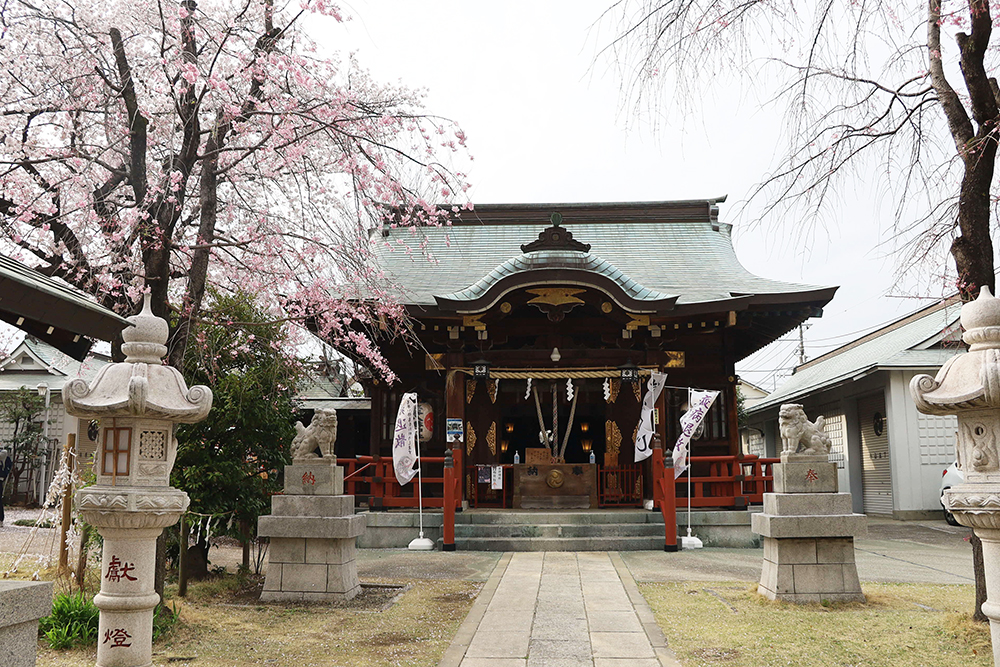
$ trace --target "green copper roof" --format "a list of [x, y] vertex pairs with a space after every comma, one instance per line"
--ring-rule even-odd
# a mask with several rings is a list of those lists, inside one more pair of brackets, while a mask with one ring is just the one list
[[461, 301], [471, 301], [484, 295], [489, 288], [505, 277], [534, 270], [565, 268], [585, 271], [608, 278], [620, 286], [627, 295], [638, 300], [648, 301], [667, 299], [671, 296], [644, 287], [607, 261], [588, 253], [560, 250], [540, 250], [519, 255], [504, 262], [492, 270], [485, 276], [464, 290], [442, 297], [450, 300]]
[[[684, 202], [645, 202], [621, 204], [530, 204], [477, 206], [473, 212], [462, 212], [462, 219], [452, 226], [417, 228], [387, 228], [375, 239], [380, 266], [398, 287], [401, 302], [418, 306], [434, 306], [435, 296], [475, 294], [508, 272], [529, 271], [534, 260], [521, 251], [521, 245], [535, 240], [550, 223], [551, 212], [563, 214], [562, 226], [578, 241], [592, 246], [589, 254], [571, 251], [588, 269], [615, 279], [626, 291], [643, 300], [677, 296], [677, 305], [707, 303], [743, 296], [776, 297], [775, 301], [829, 301], [835, 288], [798, 284], [756, 276], [741, 266], [732, 244], [731, 225], [717, 222], [716, 199]], [[537, 261], [545, 263], [569, 260], [560, 255], [540, 257]]]

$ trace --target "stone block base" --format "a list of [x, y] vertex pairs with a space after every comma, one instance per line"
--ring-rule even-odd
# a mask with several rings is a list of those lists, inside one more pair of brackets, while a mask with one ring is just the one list
[[[773, 486], [775, 493], [835, 493], [839, 490], [838, 484], [837, 464], [824, 460], [827, 457], [820, 457], [820, 460], [801, 460], [806, 457], [796, 457], [800, 460], [788, 459], [788, 462], [783, 456], [782, 462], [773, 466], [774, 481]], [[811, 459], [817, 457], [807, 457]]]
[[[354, 514], [354, 500], [352, 496], [305, 495], [301, 492], [295, 495], [273, 496], [272, 501], [272, 514], [258, 519], [258, 534], [270, 538], [267, 573], [261, 598], [262, 602], [293, 602], [347, 600], [357, 595], [361, 589], [356, 566], [356, 538], [365, 532], [366, 516]], [[286, 490], [290, 479], [298, 479], [302, 469], [323, 470], [324, 466], [295, 465], [286, 467]], [[325, 478], [324, 484], [332, 480], [342, 486], [342, 468], [325, 467], [329, 470], [338, 470], [339, 474]]]
[[859, 514], [829, 515], [802, 515], [780, 516], [763, 513], [751, 515], [751, 527], [752, 531], [766, 538], [816, 538], [858, 537], [867, 535], [867, 516]]
[[858, 578], [854, 555], [854, 538], [849, 537], [781, 538], [765, 537], [763, 566], [758, 592], [769, 599], [803, 603], [829, 601], [834, 602], [865, 601]]
[[284, 468], [284, 493], [288, 495], [324, 496], [339, 496], [343, 494], [344, 487], [343, 483], [344, 471], [343, 467], [335, 465], [335, 458], [332, 465], [327, 459], [315, 459], [315, 462], [297, 462]]
[[38, 620], [50, 613], [52, 596], [53, 583], [47, 582], [0, 581], [0, 665], [7, 667], [35, 667], [38, 638]]

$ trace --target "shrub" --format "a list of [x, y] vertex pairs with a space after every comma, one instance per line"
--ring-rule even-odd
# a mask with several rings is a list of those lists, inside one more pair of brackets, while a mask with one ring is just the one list
[[59, 594], [53, 600], [51, 615], [39, 620], [39, 633], [53, 649], [66, 649], [78, 644], [89, 645], [96, 643], [99, 629], [99, 611], [88, 595], [81, 593]]
[[[60, 594], [53, 599], [52, 614], [39, 620], [39, 635], [44, 638], [50, 647], [57, 650], [68, 649], [78, 645], [83, 646], [96, 644], [99, 630], [99, 610], [93, 603], [90, 597], [82, 593]], [[154, 611], [152, 639], [156, 640], [175, 626], [179, 618], [179, 614], [175, 607], [169, 608], [160, 603]]]

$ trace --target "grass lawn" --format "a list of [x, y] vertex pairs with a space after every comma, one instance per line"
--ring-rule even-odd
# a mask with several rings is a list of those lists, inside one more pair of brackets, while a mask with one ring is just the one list
[[725, 665], [748, 667], [911, 667], [992, 666], [992, 656], [988, 626], [972, 623], [970, 613], [974, 598], [973, 585], [893, 584], [862, 584], [868, 601], [864, 604], [799, 605], [769, 601], [756, 594], [756, 584], [687, 582], [638, 584], [674, 652], [686, 667]]
[[[452, 580], [385, 580], [377, 583], [409, 585], [392, 601], [398, 591], [368, 590], [353, 603], [325, 605], [282, 605], [260, 604], [238, 586], [234, 574], [223, 578], [190, 584], [188, 598], [176, 598], [176, 587], [167, 587], [167, 604], [177, 608], [180, 622], [153, 646], [153, 664], [198, 667], [239, 667], [257, 665], [308, 667], [413, 665], [432, 667], [437, 664], [479, 591], [482, 583]], [[41, 667], [93, 667], [96, 646], [56, 652], [40, 640], [37, 665]]]

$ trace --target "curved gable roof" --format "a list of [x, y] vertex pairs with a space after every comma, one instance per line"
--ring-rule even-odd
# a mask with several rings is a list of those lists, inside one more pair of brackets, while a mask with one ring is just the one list
[[[549, 214], [556, 211], [562, 214], [564, 228], [591, 246], [587, 269], [593, 275], [603, 275], [620, 284], [624, 293], [646, 294], [646, 299], [672, 298], [676, 305], [726, 303], [724, 309], [740, 309], [756, 303], [827, 303], [837, 288], [797, 284], [760, 277], [746, 271], [736, 256], [729, 224], [719, 223], [716, 202], [725, 198], [692, 201], [591, 204], [542, 204], [482, 205], [458, 215], [448, 227], [384, 228], [376, 254], [387, 277], [397, 285], [397, 296], [404, 305], [436, 306], [438, 296], [466, 298], [525, 268], [530, 252], [522, 253], [520, 245], [537, 237], [547, 225]], [[419, 246], [425, 249], [427, 257], [407, 249]]]

